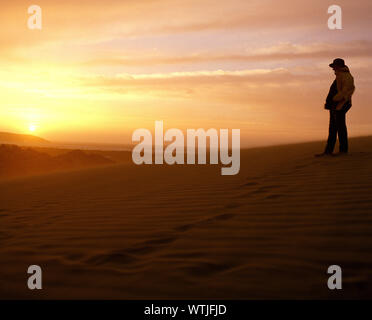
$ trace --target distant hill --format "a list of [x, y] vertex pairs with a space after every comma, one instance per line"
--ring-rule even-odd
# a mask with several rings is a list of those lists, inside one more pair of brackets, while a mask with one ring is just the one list
[[21, 147], [14, 145], [4, 144], [0, 146], [0, 179], [5, 177], [22, 176], [50, 172], [68, 170], [93, 167], [114, 164], [114, 161], [98, 154], [90, 154], [80, 150], [67, 151], [63, 154], [52, 156], [46, 153], [41, 152], [29, 147]]
[[0, 132], [0, 143], [5, 144], [9, 144], [26, 145], [31, 146], [36, 145], [34, 146], [46, 145], [50, 143], [49, 141], [39, 137], [33, 135], [23, 134], [18, 134], [6, 132]]

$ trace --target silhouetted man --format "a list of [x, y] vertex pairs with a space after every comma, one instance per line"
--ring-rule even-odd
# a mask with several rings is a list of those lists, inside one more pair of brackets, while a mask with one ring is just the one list
[[348, 136], [346, 124], [346, 114], [352, 105], [351, 97], [355, 90], [354, 81], [349, 69], [345, 64], [343, 59], [337, 58], [329, 66], [334, 70], [336, 77], [330, 88], [326, 101], [325, 108], [330, 111], [329, 134], [327, 144], [325, 150], [322, 154], [318, 154], [315, 156], [331, 156], [333, 153], [338, 134], [339, 144], [339, 155], [344, 155], [348, 153]]

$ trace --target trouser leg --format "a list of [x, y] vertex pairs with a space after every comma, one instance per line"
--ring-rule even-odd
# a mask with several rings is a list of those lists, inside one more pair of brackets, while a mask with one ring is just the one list
[[338, 131], [337, 129], [338, 134], [339, 144], [339, 151], [342, 152], [347, 153], [348, 151], [348, 136], [346, 124], [346, 113], [343, 111], [337, 111], [337, 116], [336, 114], [337, 121], [337, 125]]
[[329, 133], [328, 138], [328, 139], [325, 151], [327, 153], [332, 153], [334, 149], [337, 138], [337, 126], [336, 111], [332, 110], [330, 110]]

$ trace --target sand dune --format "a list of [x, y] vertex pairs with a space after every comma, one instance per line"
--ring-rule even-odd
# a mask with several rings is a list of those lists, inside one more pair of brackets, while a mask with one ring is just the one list
[[36, 146], [46, 146], [50, 144], [51, 143], [47, 140], [37, 136], [25, 134], [18, 134], [6, 132], [0, 132], [0, 143], [13, 144], [23, 145]]
[[[116, 161], [112, 159], [111, 153], [103, 152], [86, 151], [78, 150], [73, 150], [53, 149], [32, 147], [22, 147], [15, 145], [0, 145], [0, 179], [6, 179], [41, 174], [41, 173], [54, 172], [78, 169], [101, 166], [110, 165], [114, 164]], [[123, 152], [126, 154], [129, 152]]]
[[[127, 298], [235, 298], [239, 299], [282, 298], [372, 298], [372, 138], [360, 138], [351, 140], [351, 155], [346, 157], [318, 159], [312, 155], [323, 147], [321, 143], [314, 143], [253, 149], [242, 151], [241, 172], [236, 176], [220, 176], [220, 166], [143, 166], [125, 165], [104, 167], [66, 173], [57, 173], [9, 181], [0, 182], [0, 298]], [[27, 267], [33, 263], [42, 266], [44, 289], [36, 292], [26, 289]], [[334, 292], [327, 289], [327, 267], [338, 263], [343, 269], [343, 291]]]

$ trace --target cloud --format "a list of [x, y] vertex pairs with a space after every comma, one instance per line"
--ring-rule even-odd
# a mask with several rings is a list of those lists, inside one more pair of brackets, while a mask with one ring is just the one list
[[[17, 0], [4, 3], [0, 14], [2, 25], [0, 32], [0, 47], [20, 47], [58, 42], [62, 44], [68, 42], [92, 43], [103, 42], [114, 39], [126, 39], [130, 37], [149, 37], [158, 35], [213, 32], [234, 32], [239, 29], [254, 33], [269, 29], [273, 32], [298, 33], [324, 29], [327, 18], [327, 4], [322, 0], [304, 1], [284, 0], [280, 1], [274, 0], [235, 0], [225, 1], [205, 0], [201, 1], [193, 0], [132, 0], [82, 1], [77, 5], [76, 1], [39, 0], [38, 4], [43, 10], [43, 30], [39, 32], [32, 32], [26, 28], [27, 9], [30, 4], [27, 0]], [[370, 0], [359, 0], [357, 4], [345, 0], [341, 0], [337, 2], [345, 10], [345, 19], [349, 27], [363, 26], [371, 21], [372, 4]]]
[[372, 41], [357, 40], [340, 43], [317, 43], [303, 44], [281, 43], [277, 45], [251, 50], [247, 50], [245, 54], [226, 52], [227, 53], [206, 52], [181, 56], [150, 54], [143, 56], [137, 55], [120, 58], [120, 52], [111, 53], [106, 57], [98, 58], [85, 61], [79, 61], [78, 63], [83, 66], [145, 66], [168, 65], [176, 65], [201, 63], [216, 62], [246, 62], [285, 61], [292, 61], [298, 59], [329, 59], [334, 56], [353, 57], [360, 57], [365, 58], [370, 56], [372, 51]]
[[[150, 74], [119, 74], [115, 76], [88, 76], [79, 78], [83, 86], [104, 87], [135, 87], [139, 88], [143, 86], [147, 87], [158, 88], [165, 87], [168, 89], [181, 86], [187, 87], [207, 84], [230, 83], [239, 83], [242, 85], [247, 82], [254, 83], [272, 83], [277, 82], [282, 84], [286, 81], [297, 78], [287, 70], [283, 68], [276, 69], [263, 69], [245, 70], [231, 71], [221, 70], [205, 71], [183, 72], [158, 73]], [[311, 76], [302, 76], [302, 78], [306, 77], [308, 78]]]

